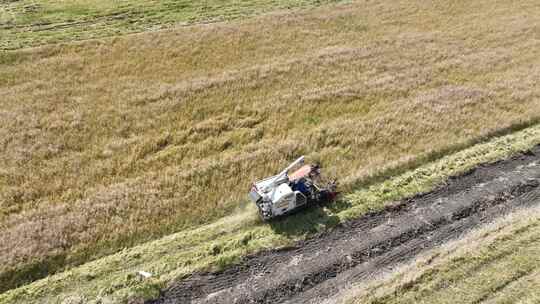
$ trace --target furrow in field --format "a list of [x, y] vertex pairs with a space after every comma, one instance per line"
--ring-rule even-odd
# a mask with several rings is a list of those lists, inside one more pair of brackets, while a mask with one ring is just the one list
[[409, 260], [424, 250], [440, 245], [496, 218], [520, 208], [535, 206], [540, 203], [540, 147], [536, 147], [532, 153], [494, 164], [483, 166], [463, 176], [449, 180], [446, 185], [432, 192], [403, 201], [381, 212], [368, 215], [340, 226], [332, 231], [318, 235], [289, 249], [277, 251], [269, 251], [245, 258], [241, 263], [219, 272], [197, 273], [172, 285], [164, 291], [162, 297], [153, 303], [318, 303], [338, 293], [349, 284], [367, 279], [385, 269]]

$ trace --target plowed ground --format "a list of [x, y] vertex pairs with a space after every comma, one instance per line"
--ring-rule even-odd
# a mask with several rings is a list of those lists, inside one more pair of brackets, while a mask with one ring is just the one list
[[535, 206], [540, 202], [540, 146], [531, 151], [500, 162], [479, 167], [462, 176], [452, 178], [444, 185], [433, 191], [398, 202], [380, 212], [370, 214], [344, 224], [333, 230], [301, 242], [291, 247], [267, 251], [247, 257], [239, 264], [218, 272], [196, 273], [170, 285], [162, 294], [160, 298], [150, 303], [318, 303], [337, 294], [348, 285], [367, 279], [413, 258], [421, 252], [457, 238], [469, 231], [517, 209]]

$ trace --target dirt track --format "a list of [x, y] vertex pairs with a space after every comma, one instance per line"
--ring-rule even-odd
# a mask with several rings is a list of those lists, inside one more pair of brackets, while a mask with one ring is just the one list
[[367, 279], [402, 262], [406, 262], [422, 251], [459, 237], [463, 233], [519, 208], [524, 208], [540, 203], [540, 146], [531, 151], [505, 161], [479, 167], [462, 176], [449, 179], [446, 184], [434, 191], [401, 201], [380, 212], [367, 215], [283, 250], [262, 252], [246, 258], [239, 264], [217, 273], [198, 273], [173, 284], [163, 292], [161, 297], [151, 303], [319, 303], [331, 298], [349, 284]]

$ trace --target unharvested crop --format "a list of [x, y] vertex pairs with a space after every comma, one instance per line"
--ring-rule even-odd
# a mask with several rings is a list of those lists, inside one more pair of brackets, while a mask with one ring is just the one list
[[242, 206], [249, 181], [275, 171], [300, 153], [322, 163], [330, 174], [340, 177], [345, 191], [382, 174], [393, 174], [386, 169], [411, 166], [494, 135], [532, 124], [540, 117], [540, 66], [539, 29], [536, 22], [540, 7], [536, 1], [507, 2], [482, 0], [473, 2], [411, 1], [358, 2], [292, 14], [274, 14], [243, 21], [200, 26], [114, 38], [0, 53], [0, 238], [0, 285], [4, 289], [157, 237], [215, 220]]
[[[449, 177], [464, 174], [480, 164], [493, 162], [507, 158], [519, 152], [525, 152], [540, 144], [540, 124], [521, 131], [470, 147], [396, 176], [355, 191], [345, 196], [340, 202], [330, 205], [326, 208], [315, 208], [270, 225], [258, 221], [255, 206], [205, 225], [181, 231], [119, 252], [84, 264], [9, 291], [0, 295], [0, 303], [52, 303], [61, 302], [71, 298], [83, 300], [93, 304], [106, 302], [121, 303], [128, 299], [155, 297], [165, 285], [174, 280], [204, 269], [227, 266], [246, 255], [267, 248], [275, 248], [292, 245], [295, 241], [318, 231], [322, 231], [335, 227], [338, 223], [357, 218], [369, 212], [379, 211], [395, 201], [404, 199], [419, 193], [428, 192], [445, 182]], [[150, 271], [155, 276], [150, 280], [140, 281], [133, 273], [140, 270]]]

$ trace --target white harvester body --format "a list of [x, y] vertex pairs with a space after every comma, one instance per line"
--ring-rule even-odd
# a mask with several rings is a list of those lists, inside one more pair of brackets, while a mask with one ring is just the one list
[[335, 183], [331, 183], [331, 186], [327, 189], [322, 189], [315, 184], [315, 178], [319, 176], [319, 166], [307, 165], [302, 167], [289, 176], [288, 172], [292, 169], [304, 163], [304, 157], [302, 156], [292, 163], [286, 168], [278, 174], [253, 183], [249, 196], [254, 201], [258, 208], [262, 219], [267, 220], [271, 218], [289, 213], [309, 203], [317, 202], [335, 196]]

